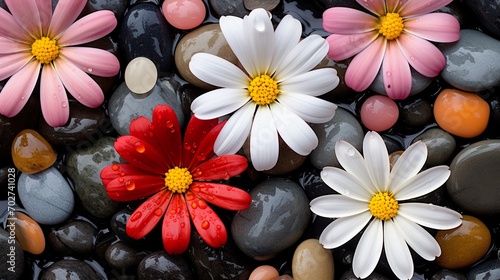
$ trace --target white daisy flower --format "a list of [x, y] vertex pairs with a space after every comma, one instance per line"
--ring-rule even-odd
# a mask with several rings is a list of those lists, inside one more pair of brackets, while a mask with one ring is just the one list
[[363, 144], [364, 157], [349, 143], [342, 141], [336, 142], [335, 151], [338, 159], [344, 170], [326, 166], [321, 173], [322, 180], [339, 194], [327, 195], [313, 199], [310, 204], [312, 212], [322, 217], [337, 218], [323, 230], [319, 240], [324, 247], [330, 249], [341, 246], [355, 236], [368, 224], [356, 248], [353, 259], [353, 271], [357, 277], [366, 278], [373, 272], [379, 260], [383, 246], [389, 264], [395, 275], [401, 279], [410, 279], [413, 275], [414, 269], [413, 262], [408, 245], [424, 259], [431, 261], [441, 254], [441, 250], [436, 240], [421, 226], [441, 230], [451, 229], [461, 224], [461, 215], [450, 209], [430, 204], [409, 202], [401, 203], [402, 201], [422, 196], [435, 190], [445, 183], [450, 174], [448, 166], [436, 166], [419, 173], [427, 159], [427, 148], [424, 143], [418, 142], [410, 146], [400, 157], [390, 172], [388, 152], [383, 140], [376, 132], [367, 132]]
[[318, 35], [311, 35], [301, 41], [302, 26], [299, 21], [288, 15], [283, 18], [275, 30], [267, 12], [263, 9], [256, 9], [242, 19], [232, 16], [224, 16], [220, 18], [220, 27], [225, 38], [246, 71], [217, 56], [205, 53], [195, 54], [191, 59], [189, 66], [192, 73], [200, 79], [219, 88], [201, 95], [192, 102], [191, 109], [197, 118], [204, 119], [217, 118], [234, 112], [220, 133], [215, 143], [214, 150], [217, 155], [237, 153], [250, 134], [250, 157], [256, 170], [268, 170], [275, 166], [278, 160], [279, 142], [278, 134], [289, 147], [298, 154], [306, 156], [318, 145], [318, 138], [307, 123], [323, 123], [332, 119], [337, 105], [315, 97], [333, 90], [340, 83], [336, 71], [332, 68], [311, 70], [325, 58], [328, 51], [328, 42]]

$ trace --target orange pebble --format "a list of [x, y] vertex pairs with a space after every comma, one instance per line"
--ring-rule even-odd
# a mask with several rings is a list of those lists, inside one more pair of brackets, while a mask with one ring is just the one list
[[488, 123], [490, 112], [490, 108], [487, 102], [475, 94], [469, 93], [454, 89], [444, 89], [438, 96], [434, 104], [434, 116], [439, 126], [444, 130], [459, 137], [472, 138], [481, 134], [486, 128]]
[[19, 212], [15, 212], [15, 216], [18, 220], [15, 220], [15, 236], [23, 250], [35, 255], [40, 254], [44, 251], [45, 247], [45, 240], [43, 232], [41, 228], [38, 223], [28, 216], [23, 213]]
[[12, 143], [11, 152], [14, 165], [22, 172], [28, 174], [36, 173], [44, 170], [50, 167], [56, 161], [57, 155], [49, 143], [36, 131], [29, 129], [25, 129], [18, 133]]
[[261, 265], [253, 270], [249, 277], [249, 280], [270, 280], [274, 278], [279, 276], [279, 272], [273, 266], [267, 265]]

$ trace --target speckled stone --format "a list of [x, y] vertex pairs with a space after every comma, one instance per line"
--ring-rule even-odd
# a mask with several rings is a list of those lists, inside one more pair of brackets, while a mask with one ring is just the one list
[[491, 259], [493, 260], [486, 261], [470, 269], [467, 273], [467, 278], [465, 279], [478, 280], [495, 280], [500, 279], [500, 259]]
[[[23, 275], [25, 264], [24, 252], [20, 246], [18, 242], [13, 241], [15, 237], [10, 238], [9, 232], [0, 227], [0, 252], [2, 252], [0, 255], [0, 279], [10, 279], [14, 280], [27, 279]], [[13, 267], [13, 270], [9, 270], [10, 267]]]
[[137, 274], [139, 280], [162, 279], [189, 280], [194, 278], [190, 265], [182, 255], [170, 255], [163, 250], [154, 252], [144, 257], [139, 264]]
[[42, 224], [52, 225], [60, 223], [66, 220], [72, 213], [74, 205], [74, 196], [71, 188], [66, 180], [56, 168], [52, 167], [44, 171], [34, 174], [27, 174], [23, 173], [19, 176], [18, 185], [18, 191], [19, 197], [26, 211], [33, 219]]
[[[412, 85], [410, 93], [410, 96], [415, 95], [421, 92], [427, 88], [431, 83], [433, 79], [422, 75], [412, 68], [410, 67], [412, 79]], [[382, 69], [381, 67], [372, 84], [368, 88], [375, 92], [383, 95], [387, 95], [383, 80]]]
[[294, 280], [308, 280], [312, 279], [319, 280], [330, 280], [334, 279], [334, 262], [332, 252], [321, 245], [317, 239], [307, 239], [299, 244], [295, 250], [292, 260], [292, 272]]
[[340, 167], [340, 165], [335, 154], [335, 145], [337, 141], [344, 140], [348, 142], [358, 150], [361, 150], [363, 141], [364, 133], [360, 124], [354, 116], [346, 110], [341, 108], [337, 108], [335, 115], [331, 121], [321, 124], [314, 124], [312, 127], [318, 137], [318, 146], [313, 150], [309, 156], [309, 160], [317, 169], [321, 169], [326, 166]]
[[138, 250], [122, 241], [118, 241], [118, 242], [111, 244], [107, 249], [105, 253], [105, 258], [107, 263], [113, 268], [119, 271], [126, 271], [135, 272], [138, 265], [145, 256], [146, 254], [143, 252], [138, 251]]
[[231, 224], [231, 232], [235, 242], [242, 252], [251, 257], [257, 260], [265, 260], [273, 257], [278, 253], [289, 247], [297, 241], [301, 237], [308, 225], [310, 216], [309, 201], [301, 187], [293, 181], [284, 179], [269, 179], [260, 183], [249, 192], [252, 198], [252, 203], [248, 209], [237, 212]]
[[251, 12], [247, 10], [244, 5], [244, 0], [209, 0], [210, 7], [211, 7], [218, 16], [231, 15], [239, 17], [243, 17]]
[[432, 276], [430, 280], [466, 280], [466, 277], [461, 273], [456, 271], [444, 269], [441, 269]]
[[[76, 260], [64, 259], [56, 262], [51, 265], [46, 269], [43, 270], [40, 280], [48, 280], [71, 279], [86, 280], [90, 280], [107, 279], [102, 275], [101, 275], [94, 270], [91, 265], [86, 262], [81, 260]], [[67, 276], [70, 275], [70, 278]]]
[[74, 220], [63, 225], [57, 229], [53, 229], [48, 233], [47, 238], [51, 249], [59, 256], [71, 256], [80, 257], [92, 254], [95, 244], [97, 230], [95, 226], [84, 220]]
[[114, 214], [118, 208], [118, 202], [111, 200], [108, 196], [100, 177], [100, 172], [104, 167], [114, 163], [123, 162], [114, 148], [115, 138], [109, 137], [103, 137], [96, 141], [92, 146], [86, 147], [76, 150], [69, 154], [67, 162], [67, 170], [69, 175], [73, 180], [75, 184], [75, 190], [82, 203], [82, 207], [92, 215], [98, 218], [107, 218]]
[[500, 205], [498, 202], [498, 194], [500, 191], [500, 172], [498, 172], [498, 166], [500, 166], [500, 140], [485, 140], [474, 143], [464, 149], [457, 154], [450, 165], [451, 175], [446, 184], [446, 186], [452, 200], [460, 207], [466, 211], [478, 215], [495, 215], [500, 214]]
[[456, 146], [456, 142], [454, 137], [450, 134], [439, 128], [430, 128], [423, 133], [416, 137], [411, 143], [414, 143], [420, 140], [426, 144], [428, 151], [428, 155], [426, 163], [427, 166], [434, 166], [446, 163], [451, 157], [455, 151]]

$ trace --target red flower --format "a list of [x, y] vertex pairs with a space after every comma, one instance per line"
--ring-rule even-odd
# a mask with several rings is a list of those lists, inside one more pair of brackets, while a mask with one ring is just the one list
[[132, 121], [130, 125], [130, 136], [120, 136], [114, 144], [115, 149], [129, 164], [114, 164], [104, 168], [100, 175], [109, 197], [117, 201], [132, 201], [152, 195], [137, 208], [127, 222], [126, 231], [131, 238], [140, 239], [150, 232], [163, 216], [162, 235], [163, 243], [166, 251], [171, 254], [179, 254], [184, 252], [189, 245], [191, 227], [190, 218], [198, 232], [205, 242], [215, 248], [222, 246], [227, 240], [227, 233], [224, 225], [215, 212], [207, 205], [207, 201], [214, 205], [231, 210], [242, 210], [248, 208], [251, 202], [251, 197], [246, 191], [228, 185], [210, 182], [210, 180], [226, 180], [243, 172], [247, 167], [247, 159], [239, 155], [225, 155], [214, 158], [213, 145], [224, 124], [215, 120], [202, 120], [192, 117], [186, 130], [183, 143], [178, 122], [174, 112], [169, 106], [159, 105], [154, 108], [152, 122], [143, 116]]

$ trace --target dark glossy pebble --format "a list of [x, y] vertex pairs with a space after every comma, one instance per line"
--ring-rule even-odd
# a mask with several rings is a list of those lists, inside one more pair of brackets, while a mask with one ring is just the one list
[[142, 259], [138, 266], [137, 275], [139, 280], [162, 279], [167, 279], [186, 280], [195, 279], [189, 262], [181, 255], [170, 255], [163, 250], [153, 252]]
[[455, 271], [444, 269], [442, 269], [438, 271], [433, 275], [432, 276], [430, 280], [466, 280], [465, 276], [462, 273]]
[[86, 262], [82, 260], [63, 259], [54, 263], [47, 268], [42, 271], [42, 275], [40, 280], [52, 280], [67, 279], [90, 280], [94, 280], [105, 279], [103, 275], [99, 274], [93, 267]]
[[311, 200], [317, 197], [336, 193], [334, 190], [324, 183], [320, 176], [320, 170], [312, 168], [306, 170], [299, 174], [298, 181], [301, 186], [304, 190], [309, 200]]
[[15, 235], [13, 230], [11, 235], [10, 230], [8, 226], [7, 231], [1, 228], [0, 229], [0, 252], [2, 252], [0, 255], [0, 279], [10, 279], [14, 280], [23, 279], [27, 279], [23, 275], [25, 264], [24, 252], [18, 242], [15, 241]]
[[472, 279], [491, 280], [495, 280], [500, 279], [500, 259], [493, 259], [480, 264], [476, 266], [475, 266], [467, 272], [467, 276], [466, 279]]
[[399, 123], [402, 123], [403, 125], [402, 129], [418, 129], [423, 127], [433, 121], [433, 111], [432, 106], [430, 102], [424, 99], [418, 98], [411, 98], [411, 99], [400, 102], [400, 110]]
[[89, 0], [88, 5], [89, 5], [95, 10], [110, 10], [114, 13], [118, 20], [120, 20], [123, 16], [127, 7], [128, 0]]
[[219, 17], [222, 16], [232, 15], [233, 16], [242, 17], [248, 14], [249, 14], [249, 10], [246, 9], [244, 4], [244, 0], [209, 0], [210, 6], [213, 10]]
[[47, 236], [49, 246], [53, 251], [55, 253], [60, 256], [73, 256], [77, 257], [86, 256], [92, 254], [95, 244], [95, 235], [97, 231], [93, 225], [83, 220], [75, 220], [65, 224], [57, 229], [53, 229]]
[[107, 263], [113, 268], [119, 271], [128, 271], [133, 272], [137, 271], [137, 267], [140, 262], [146, 253], [142, 252], [131, 246], [122, 241], [118, 241], [118, 242], [111, 244], [107, 249], [105, 253], [105, 258]]
[[464, 0], [465, 3], [468, 9], [473, 16], [486, 30], [486, 31], [490, 33], [497, 38], [500, 37], [500, 20], [499, 22], [500, 14], [500, 1], [474, 0]]

